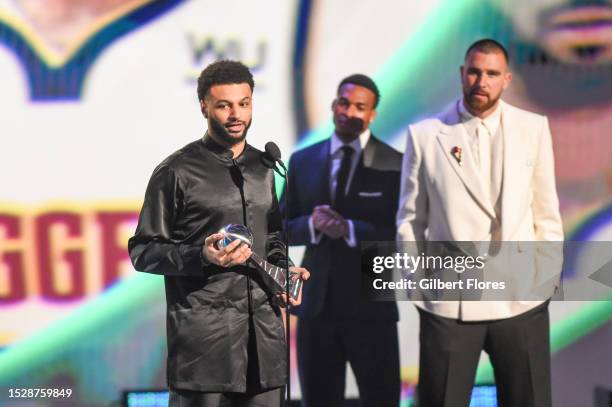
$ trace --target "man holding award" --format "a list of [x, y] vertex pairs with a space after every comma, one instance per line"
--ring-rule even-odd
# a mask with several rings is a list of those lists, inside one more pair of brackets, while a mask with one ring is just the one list
[[[208, 123], [208, 130], [204, 137], [189, 144], [167, 158], [155, 169], [148, 185], [136, 232], [129, 242], [130, 257], [136, 270], [164, 275], [167, 301], [168, 379], [171, 406], [278, 406], [282, 397], [280, 389], [287, 381], [286, 343], [280, 309], [274, 298], [279, 289], [259, 270], [251, 257], [285, 268], [289, 266], [296, 279], [308, 280], [308, 271], [293, 266], [285, 255], [285, 246], [281, 240], [281, 223], [272, 170], [264, 164], [261, 152], [246, 143], [246, 134], [251, 123], [253, 78], [247, 67], [236, 61], [219, 61], [208, 66], [198, 78], [198, 96], [202, 112]], [[297, 299], [289, 298], [290, 304], [297, 305], [301, 302], [299, 294]]]

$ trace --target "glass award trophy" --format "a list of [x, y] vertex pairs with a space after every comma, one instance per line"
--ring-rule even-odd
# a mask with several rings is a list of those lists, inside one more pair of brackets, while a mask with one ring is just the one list
[[[254, 252], [249, 260], [275, 284], [276, 288], [285, 293], [286, 288], [286, 283], [287, 269], [274, 265], [269, 263], [256, 253]], [[218, 232], [225, 236], [217, 244], [220, 249], [224, 248], [235, 240], [239, 240], [251, 247], [253, 243], [253, 234], [247, 226], [240, 224], [228, 224]], [[297, 299], [304, 280], [298, 279], [294, 281], [292, 277], [298, 273], [289, 272], [290, 281], [289, 284], [289, 294], [292, 299]]]

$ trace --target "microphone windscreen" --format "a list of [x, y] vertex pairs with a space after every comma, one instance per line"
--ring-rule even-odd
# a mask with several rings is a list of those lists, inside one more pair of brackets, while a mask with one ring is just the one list
[[281, 152], [279, 148], [276, 143], [272, 142], [268, 142], [265, 146], [265, 151], [269, 156], [271, 158], [275, 161], [279, 160], [281, 157]]

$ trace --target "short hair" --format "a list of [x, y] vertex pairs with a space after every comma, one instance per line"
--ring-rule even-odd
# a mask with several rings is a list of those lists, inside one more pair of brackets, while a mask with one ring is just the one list
[[371, 78], [363, 74], [353, 74], [343, 79], [338, 86], [337, 93], [339, 93], [341, 88], [346, 84], [352, 84], [366, 88], [370, 90], [374, 93], [375, 97], [374, 108], [376, 108], [379, 102], [380, 98], [380, 93], [376, 84]]
[[468, 56], [473, 50], [485, 53], [493, 53], [498, 52], [502, 53], [507, 63], [509, 62], [509, 58], [508, 53], [504, 46], [499, 42], [493, 39], [489, 38], [485, 38], [477, 41], [471, 44], [468, 48], [463, 59], [467, 59]]
[[222, 60], [209, 64], [201, 73], [197, 82], [197, 92], [199, 100], [204, 100], [211, 87], [215, 85], [248, 83], [252, 92], [254, 88], [254, 83], [253, 76], [247, 66], [238, 61], [228, 60]]

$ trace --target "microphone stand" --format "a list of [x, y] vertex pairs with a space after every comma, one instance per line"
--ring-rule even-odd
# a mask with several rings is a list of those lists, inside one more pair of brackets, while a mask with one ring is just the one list
[[289, 300], [290, 284], [289, 261], [289, 226], [288, 222], [289, 194], [289, 182], [287, 169], [281, 164], [284, 170], [285, 188], [285, 208], [283, 216], [284, 218], [285, 240], [285, 253], [287, 265], [286, 288], [286, 298], [287, 298], [285, 319], [287, 344], [287, 374], [286, 407], [290, 407], [291, 401], [291, 341], [290, 318], [290, 308], [291, 306]]
[[[285, 180], [285, 209], [282, 215], [283, 219], [285, 234], [284, 238], [285, 242], [286, 274], [285, 283], [285, 292], [287, 300], [285, 306], [286, 312], [285, 317], [286, 339], [287, 376], [286, 395], [286, 407], [290, 407], [291, 401], [291, 345], [290, 314], [291, 306], [289, 301], [290, 283], [289, 260], [289, 221], [288, 217], [289, 197], [289, 187], [288, 170], [280, 158], [281, 154], [279, 149], [272, 141], [266, 144], [264, 155], [262, 157], [262, 161], [265, 166], [272, 169]], [[276, 164], [278, 163], [282, 168], [283, 172], [280, 171]]]
[[281, 166], [284, 173], [281, 172], [275, 164], [273, 168], [285, 181], [285, 209], [282, 215], [283, 219], [285, 234], [284, 238], [285, 248], [285, 256], [287, 264], [286, 270], [287, 270], [285, 293], [287, 300], [285, 307], [286, 311], [285, 318], [286, 338], [287, 344], [286, 348], [287, 368], [286, 403], [286, 407], [290, 407], [291, 401], [291, 339], [290, 316], [290, 312], [291, 306], [289, 302], [290, 283], [289, 262], [289, 225], [288, 221], [289, 193], [289, 187], [288, 170], [279, 158], [278, 162]]

